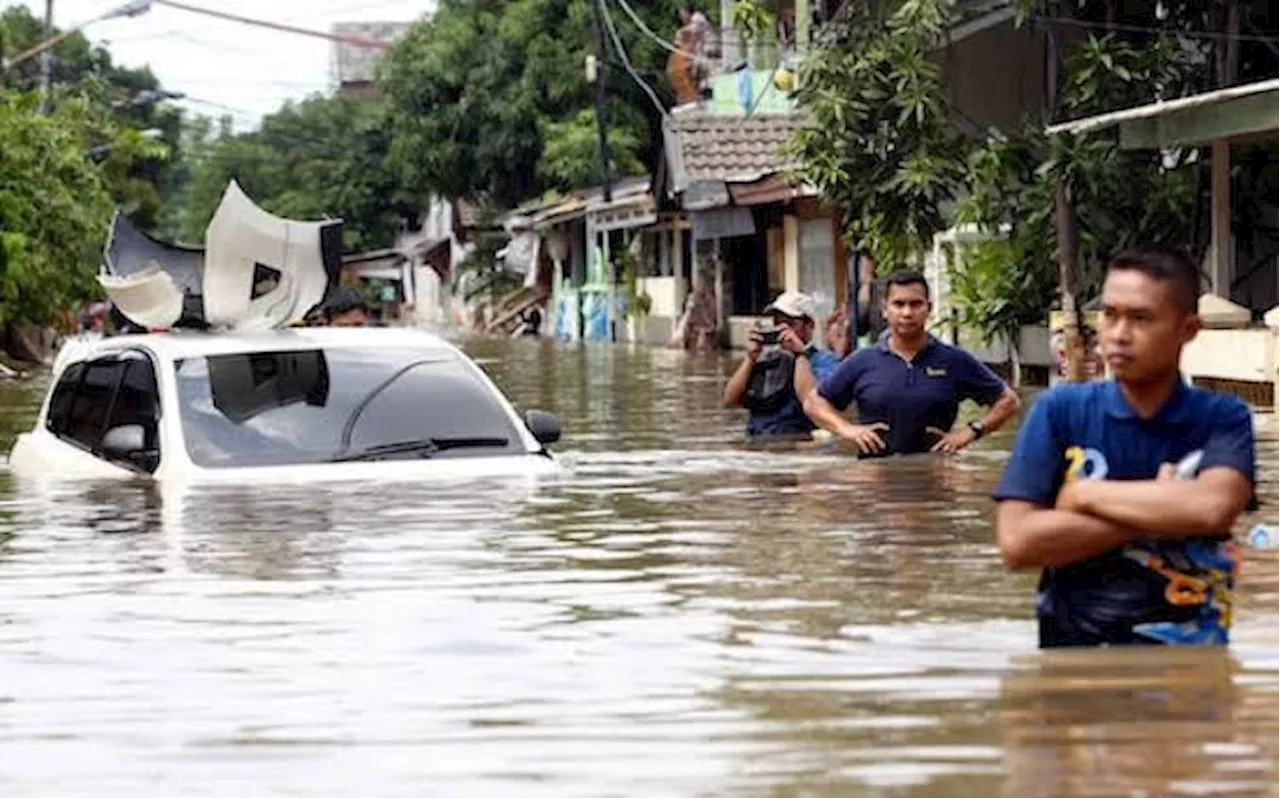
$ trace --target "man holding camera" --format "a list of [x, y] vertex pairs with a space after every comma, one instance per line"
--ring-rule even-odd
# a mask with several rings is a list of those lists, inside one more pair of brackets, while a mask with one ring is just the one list
[[810, 343], [815, 328], [813, 299], [806, 294], [788, 291], [778, 296], [763, 312], [772, 319], [773, 328], [753, 331], [749, 337], [744, 357], [725, 387], [724, 400], [726, 407], [745, 407], [749, 412], [746, 433], [749, 438], [774, 437], [810, 437], [816, 427], [803, 410], [803, 398], [839, 364], [838, 358], [829, 351], [819, 350]]

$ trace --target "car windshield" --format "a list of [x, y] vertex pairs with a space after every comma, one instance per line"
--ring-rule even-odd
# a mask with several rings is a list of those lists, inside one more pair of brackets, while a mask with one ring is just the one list
[[524, 443], [493, 391], [466, 363], [451, 353], [397, 349], [330, 349], [233, 354], [182, 359], [175, 364], [181, 420], [188, 454], [197, 465], [212, 468], [306, 464], [367, 460], [483, 456], [525, 453]]

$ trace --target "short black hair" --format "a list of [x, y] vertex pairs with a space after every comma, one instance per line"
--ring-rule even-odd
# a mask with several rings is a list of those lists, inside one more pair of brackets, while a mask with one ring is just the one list
[[368, 307], [362, 294], [353, 288], [345, 287], [336, 288], [326, 302], [324, 308], [324, 318], [329, 319], [358, 309], [367, 313]]
[[900, 269], [890, 274], [885, 282], [885, 296], [887, 297], [892, 286], [903, 286], [918, 285], [923, 288], [926, 300], [930, 299], [930, 289], [927, 280], [921, 272], [908, 269]]
[[1189, 256], [1177, 251], [1155, 248], [1136, 248], [1121, 251], [1111, 257], [1107, 267], [1107, 274], [1119, 271], [1139, 271], [1157, 281], [1167, 283], [1175, 305], [1183, 313], [1196, 312], [1201, 286], [1201, 273]]

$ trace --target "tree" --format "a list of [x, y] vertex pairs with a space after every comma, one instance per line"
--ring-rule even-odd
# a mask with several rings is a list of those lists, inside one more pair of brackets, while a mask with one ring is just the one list
[[[508, 208], [550, 190], [579, 188], [599, 180], [596, 151], [584, 134], [594, 126], [592, 94], [584, 73], [585, 56], [593, 51], [588, 0], [443, 0], [434, 16], [416, 23], [381, 62], [379, 82], [390, 103], [394, 138], [393, 155], [400, 171], [417, 179], [416, 193], [454, 198], [486, 197]], [[640, 171], [650, 144], [660, 139], [660, 122], [650, 100], [621, 68], [618, 53], [610, 54], [605, 69], [613, 176]], [[612, 13], [618, 33], [637, 71], [662, 94], [667, 93], [658, 81], [666, 52], [619, 13]], [[676, 0], [637, 5], [636, 11], [652, 29], [668, 33], [676, 25]]]
[[[1104, 32], [1089, 36], [1077, 50], [1051, 62], [1050, 74], [1065, 75], [1050, 86], [1049, 120], [1040, 120], [1022, 135], [1040, 154], [1034, 180], [1051, 185], [1052, 222], [1047, 231], [1023, 230], [1025, 236], [1046, 233], [1056, 246], [1062, 307], [1067, 313], [1068, 380], [1083, 377], [1084, 341], [1079, 328], [1079, 306], [1085, 295], [1095, 292], [1104, 255], [1128, 243], [1173, 243], [1198, 258], [1206, 246], [1204, 162], [1195, 152], [1121, 151], [1111, 135], [1059, 136], [1045, 143], [1039, 133], [1044, 123], [1082, 117], [1181, 96], [1246, 79], [1255, 80], [1276, 76], [1276, 53], [1265, 41], [1241, 41], [1238, 34], [1264, 34], [1275, 28], [1276, 6], [1267, 0], [1227, 0], [1221, 3], [1076, 3], [1069, 0], [1018, 0], [1019, 16], [1049, 23], [1050, 52], [1065, 53], [1060, 33], [1063, 27]], [[987, 222], [996, 222], [1025, 214], [1044, 215], [1044, 205], [988, 207]], [[1193, 159], [1201, 164], [1195, 169], [1182, 166]]]
[[855, 246], [873, 251], [879, 266], [891, 269], [907, 265], [931, 246], [934, 235], [949, 226], [944, 206], [954, 199], [961, 185], [964, 146], [949, 118], [940, 66], [930, 58], [947, 27], [950, 3], [943, 0], [908, 0], [884, 18], [867, 4], [846, 4], [844, 12], [827, 26], [826, 41], [802, 64], [797, 101], [812, 116], [790, 141], [788, 151], [799, 159], [799, 174], [817, 187], [828, 200], [843, 210], [845, 231]]
[[[153, 230], [160, 224], [161, 210], [173, 192], [176, 164], [181, 160], [178, 146], [181, 124], [181, 110], [164, 102], [160, 83], [148, 68], [134, 69], [117, 66], [106, 49], [94, 46], [84, 35], [75, 32], [51, 48], [54, 105], [73, 97], [83, 101], [115, 129], [158, 130], [164, 147], [148, 147], [149, 157], [129, 159], [128, 168], [120, 168], [124, 160], [112, 155], [108, 178], [113, 198], [142, 229]], [[27, 7], [14, 5], [0, 12], [0, 52], [10, 57], [46, 39], [43, 21], [33, 16]], [[31, 58], [0, 74], [0, 90], [33, 91], [39, 87], [40, 58]], [[102, 147], [108, 140], [101, 136], [89, 142], [89, 148]]]
[[[38, 97], [30, 94], [0, 91], [0, 190], [0, 325], [48, 324], [58, 312], [96, 294], [95, 274], [113, 204], [104, 170], [84, 156], [91, 139], [102, 130], [85, 102], [75, 100], [57, 104], [49, 115], [37, 114]], [[121, 139], [118, 146], [128, 150], [136, 143]]]
[[293, 219], [343, 218], [344, 250], [356, 251], [390, 247], [405, 216], [421, 210], [402, 189], [402, 177], [389, 163], [390, 134], [383, 102], [340, 96], [312, 98], [289, 104], [262, 120], [259, 130], [233, 135], [227, 119], [216, 130], [213, 121], [202, 117], [188, 124], [185, 141], [189, 160], [189, 172], [179, 198], [181, 216], [175, 220], [181, 239], [199, 243], [230, 179], [237, 180], [249, 196], [268, 211]]

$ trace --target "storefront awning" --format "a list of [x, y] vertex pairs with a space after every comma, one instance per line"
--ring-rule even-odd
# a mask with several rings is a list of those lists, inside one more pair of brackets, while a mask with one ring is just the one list
[[657, 222], [656, 206], [652, 196], [646, 193], [617, 200], [607, 204], [602, 203], [591, 208], [589, 214], [596, 231], [607, 231], [634, 229], [651, 225]]
[[797, 196], [798, 192], [785, 180], [776, 176], [772, 176], [750, 183], [728, 183], [728, 192], [735, 205], [746, 206], [789, 202]]

